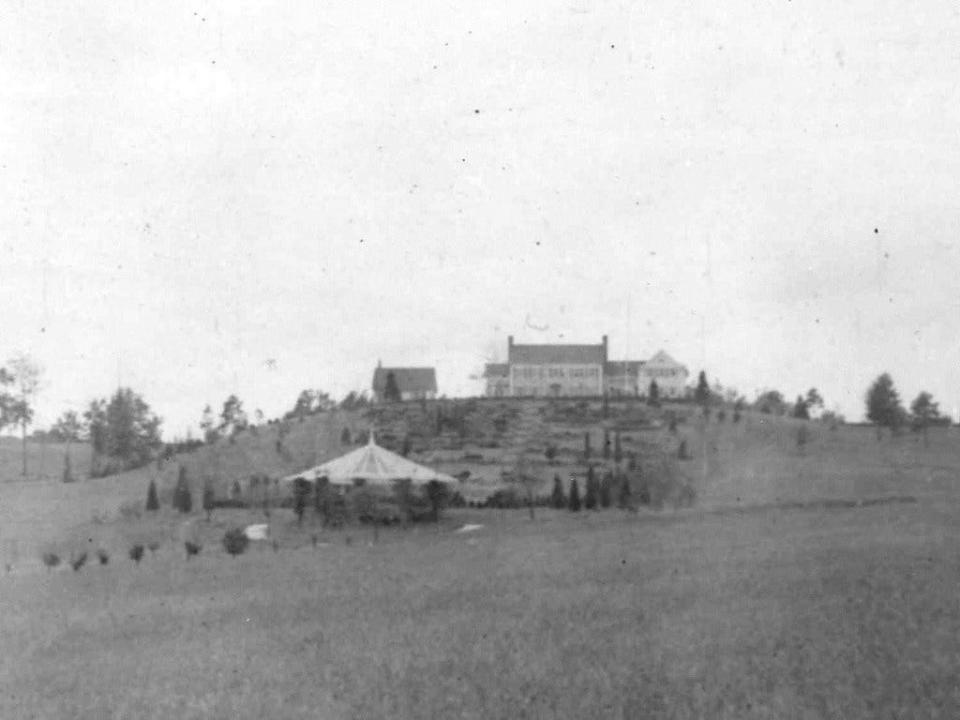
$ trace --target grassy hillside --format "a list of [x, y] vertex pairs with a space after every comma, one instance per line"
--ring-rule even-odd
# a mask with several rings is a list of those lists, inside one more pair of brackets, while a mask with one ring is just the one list
[[[27, 481], [62, 481], [67, 444], [45, 441], [41, 442], [28, 439], [27, 446]], [[0, 484], [11, 482], [20, 482], [24, 480], [22, 471], [23, 447], [19, 439], [8, 436], [0, 436]], [[85, 479], [89, 473], [91, 457], [91, 450], [89, 445], [82, 443], [72, 443], [69, 447], [71, 462], [71, 474], [76, 479]]]
[[0, 578], [3, 594], [0, 717], [463, 718], [604, 718], [958, 717], [957, 658], [960, 654], [960, 608], [955, 601], [960, 543], [956, 505], [923, 502], [831, 511], [769, 510], [740, 513], [649, 515], [541, 512], [533, 523], [520, 511], [454, 511], [452, 520], [486, 523], [480, 532], [463, 536], [436, 529], [385, 532], [375, 546], [366, 545], [367, 534], [327, 533], [317, 549], [295, 531], [291, 515], [274, 519], [284, 538], [279, 552], [259, 546], [237, 559], [228, 558], [208, 537], [200, 557], [186, 562], [179, 547], [165, 544], [138, 567], [121, 554], [104, 567], [15, 574]]
[[[203, 478], [212, 478], [218, 496], [227, 497], [236, 480], [247, 495], [251, 475], [260, 473], [276, 478], [353, 450], [357, 445], [340, 442], [345, 427], [354, 439], [362, 429], [373, 427], [380, 443], [399, 451], [409, 437], [412, 458], [454, 475], [470, 475], [457, 489], [468, 499], [482, 499], [498, 488], [510, 487], [519, 457], [525, 457], [525, 472], [540, 478], [540, 494], [548, 494], [555, 474], [565, 482], [585, 476], [584, 435], [590, 434], [593, 453], [589, 464], [611, 467], [614, 462], [603, 460], [603, 430], [620, 431], [624, 456], [635, 455], [645, 476], [672, 475], [696, 488], [696, 507], [706, 509], [840, 498], [866, 498], [904, 494], [927, 497], [949, 497], [955, 492], [955, 478], [960, 477], [960, 434], [955, 427], [931, 430], [929, 449], [913, 434], [878, 442], [869, 427], [841, 427], [833, 432], [826, 426], [747, 412], [740, 423], [710, 421], [704, 425], [687, 405], [653, 409], [641, 404], [612, 403], [605, 417], [600, 403], [529, 401], [440, 401], [433, 403], [403, 403], [357, 412], [336, 412], [307, 417], [302, 421], [267, 425], [170, 460], [116, 476], [63, 485], [55, 472], [48, 482], [0, 483], [0, 553], [4, 556], [34, 556], [39, 546], [70, 533], [83, 533], [125, 512], [136, 513], [143, 505], [149, 480], [157, 480], [162, 502], [168, 505], [180, 466], [187, 468], [198, 510]], [[44, 467], [62, 463], [61, 447], [47, 446]], [[17, 460], [17, 444], [4, 444], [7, 466]], [[685, 440], [692, 459], [677, 461], [676, 449]], [[796, 436], [804, 426], [809, 440], [800, 448]], [[668, 417], [678, 418], [676, 433], [670, 431]], [[544, 452], [549, 445], [557, 450], [550, 462]]]

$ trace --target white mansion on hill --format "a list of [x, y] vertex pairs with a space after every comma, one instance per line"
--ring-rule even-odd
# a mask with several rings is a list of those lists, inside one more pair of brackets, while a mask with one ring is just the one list
[[634, 360], [612, 361], [608, 360], [608, 337], [604, 335], [599, 345], [549, 344], [515, 344], [512, 335], [508, 339], [508, 362], [487, 364], [485, 368], [486, 395], [495, 397], [514, 396], [544, 397], [618, 395], [646, 396], [651, 382], [655, 380], [661, 397], [684, 397], [689, 374], [688, 369], [661, 350], [648, 361]]

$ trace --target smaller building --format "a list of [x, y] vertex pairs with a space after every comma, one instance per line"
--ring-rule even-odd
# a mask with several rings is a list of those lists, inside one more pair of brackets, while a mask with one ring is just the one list
[[381, 402], [386, 401], [386, 390], [391, 381], [395, 383], [401, 400], [428, 400], [435, 399], [437, 394], [436, 370], [431, 367], [384, 367], [379, 362], [373, 376], [372, 388], [374, 402]]

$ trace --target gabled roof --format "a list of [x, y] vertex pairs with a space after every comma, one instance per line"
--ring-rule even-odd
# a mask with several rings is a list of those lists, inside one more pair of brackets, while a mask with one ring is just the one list
[[505, 378], [509, 376], [509, 365], [506, 363], [486, 363], [483, 378]]
[[538, 364], [603, 364], [605, 360], [604, 355], [604, 348], [603, 344], [591, 345], [555, 345], [551, 344], [535, 345], [523, 345], [513, 344], [509, 349], [509, 363]]
[[682, 365], [675, 360], [663, 350], [659, 350], [646, 364], [652, 365], [678, 367], [682, 367]]
[[386, 387], [388, 373], [393, 373], [398, 389], [401, 393], [408, 392], [437, 392], [437, 386], [435, 369], [431, 367], [409, 367], [405, 368], [399, 367], [377, 367], [374, 372], [373, 381], [373, 389], [376, 394], [382, 395]]
[[604, 374], [610, 376], [621, 376], [625, 375], [632, 376], [638, 375], [640, 370], [646, 365], [646, 361], [627, 360], [627, 361], [608, 361], [604, 369]]
[[413, 462], [374, 443], [372, 432], [368, 444], [337, 458], [297, 474], [284, 478], [285, 483], [300, 479], [313, 482], [320, 478], [327, 478], [330, 483], [341, 485], [353, 485], [355, 480], [361, 480], [372, 485], [390, 485], [393, 481], [408, 479], [416, 486], [435, 480], [446, 483], [456, 483], [454, 478]]

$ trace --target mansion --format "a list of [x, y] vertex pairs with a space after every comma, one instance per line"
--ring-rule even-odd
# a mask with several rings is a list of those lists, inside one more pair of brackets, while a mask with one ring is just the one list
[[485, 368], [486, 395], [495, 397], [518, 396], [544, 397], [617, 395], [646, 396], [652, 381], [656, 381], [661, 398], [684, 397], [689, 374], [688, 369], [661, 350], [648, 360], [608, 360], [608, 337], [604, 335], [600, 344], [515, 344], [512, 335], [508, 339], [508, 354], [506, 363], [487, 364]]

